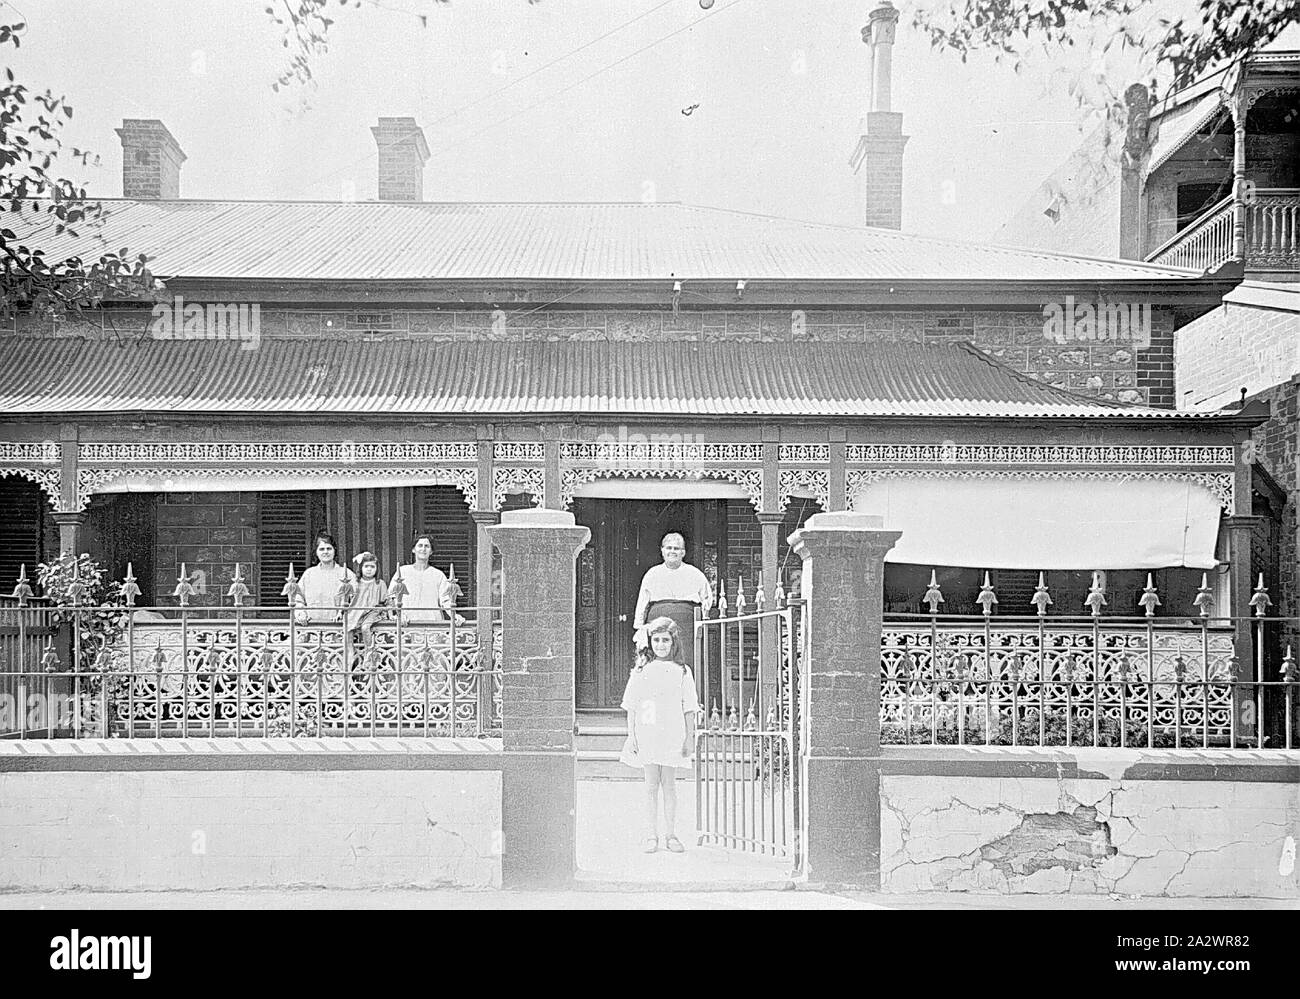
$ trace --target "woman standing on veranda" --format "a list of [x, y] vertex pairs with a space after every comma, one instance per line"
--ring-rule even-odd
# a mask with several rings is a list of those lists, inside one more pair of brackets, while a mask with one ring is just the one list
[[348, 605], [356, 591], [357, 579], [354, 573], [336, 562], [336, 545], [331, 535], [321, 530], [315, 538], [315, 551], [318, 563], [304, 571], [298, 582], [298, 590], [294, 598], [295, 618], [299, 624], [320, 623], [337, 623], [341, 618], [339, 607]]

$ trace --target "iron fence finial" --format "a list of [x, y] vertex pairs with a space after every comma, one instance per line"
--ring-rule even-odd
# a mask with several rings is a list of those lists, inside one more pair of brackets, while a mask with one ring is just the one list
[[129, 562], [121, 586], [121, 595], [128, 608], [133, 608], [137, 597], [141, 595], [141, 590], [134, 575], [133, 562]]
[[1300, 669], [1297, 668], [1297, 662], [1292, 650], [1292, 646], [1288, 644], [1282, 665], [1281, 674], [1285, 682], [1290, 683], [1300, 682]]
[[1035, 608], [1038, 617], [1046, 616], [1047, 608], [1053, 604], [1046, 581], [1044, 572], [1040, 571], [1038, 582], [1030, 602]]
[[74, 556], [72, 568], [72, 578], [67, 589], [67, 593], [74, 607], [79, 604], [87, 589], [80, 577], [80, 569], [81, 565], [79, 556]]
[[756, 588], [755, 599], [755, 607], [758, 612], [763, 612], [765, 605], [765, 596], [763, 586], [761, 580]]
[[181, 607], [187, 607], [190, 595], [193, 593], [194, 589], [192, 585], [189, 581], [186, 563], [182, 562], [178, 577], [177, 584], [172, 595], [177, 598]]
[[401, 609], [402, 598], [408, 594], [409, 590], [405, 584], [400, 571], [395, 575], [392, 586], [388, 589], [388, 596], [390, 600], [396, 608]]
[[1153, 617], [1155, 613], [1155, 608], [1161, 606], [1161, 601], [1158, 595], [1151, 573], [1148, 573], [1146, 585], [1141, 596], [1138, 601], [1138, 605], [1143, 609], [1146, 617]]
[[720, 618], [726, 616], [727, 610], [727, 602], [725, 592], [725, 581], [720, 577], [718, 581], [718, 596], [717, 605]]
[[162, 647], [161, 635], [156, 642], [155, 651], [151, 654], [150, 659], [155, 668], [155, 672], [160, 675], [163, 673], [166, 662], [166, 655]]
[[937, 581], [936, 570], [932, 569], [931, 577], [928, 588], [925, 593], [922, 599], [924, 602], [929, 604], [929, 612], [933, 615], [938, 614], [938, 605], [945, 602], [941, 590]]
[[1215, 604], [1212, 590], [1208, 585], [1208, 573], [1203, 573], [1201, 585], [1198, 589], [1193, 606], [1197, 608], [1202, 618], [1208, 617]]
[[12, 595], [18, 602], [18, 607], [25, 607], [28, 600], [34, 595], [27, 578], [25, 562], [20, 567], [20, 572]]
[[983, 583], [976, 599], [981, 606], [982, 612], [985, 617], [990, 616], [993, 608], [998, 602], [997, 598], [990, 580], [990, 573], [986, 570]]
[[237, 562], [235, 568], [235, 572], [227, 594], [233, 600], [235, 607], [242, 607], [245, 600], [250, 593], [242, 574], [242, 564]]
[[1258, 582], [1250, 601], [1249, 605], [1254, 611], [1255, 617], [1263, 617], [1266, 613], [1268, 607], [1273, 604], [1265, 586], [1263, 572], [1258, 575]]
[[1094, 618], [1100, 616], [1101, 608], [1107, 605], [1103, 586], [1098, 571], [1094, 571], [1092, 575], [1092, 583], [1084, 604]]
[[781, 580], [778, 578], [774, 595], [775, 604], [779, 608], [785, 607], [787, 596]]
[[736, 607], [736, 611], [739, 616], [745, 614], [746, 600], [743, 587], [743, 576], [738, 576], [737, 586]]

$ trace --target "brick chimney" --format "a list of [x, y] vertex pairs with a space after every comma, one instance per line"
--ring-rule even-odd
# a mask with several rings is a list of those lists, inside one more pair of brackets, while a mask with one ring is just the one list
[[900, 230], [902, 218], [902, 173], [903, 151], [909, 137], [902, 134], [902, 115], [891, 110], [892, 49], [899, 12], [885, 0], [869, 14], [869, 24], [862, 29], [862, 40], [870, 47], [872, 76], [870, 109], [866, 115], [864, 127], [851, 161], [854, 172], [863, 174], [865, 185], [865, 225]]
[[378, 148], [378, 200], [383, 201], [423, 201], [423, 171], [430, 154], [423, 132], [413, 117], [380, 117], [377, 126], [371, 128]]
[[179, 198], [179, 181], [181, 165], [186, 158], [178, 143], [161, 121], [154, 119], [124, 119], [121, 128], [116, 130], [123, 148], [123, 196], [127, 198], [150, 200]]

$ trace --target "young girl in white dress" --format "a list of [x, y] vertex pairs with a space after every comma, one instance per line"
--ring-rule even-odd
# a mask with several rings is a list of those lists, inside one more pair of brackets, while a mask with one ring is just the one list
[[648, 642], [637, 667], [631, 673], [621, 706], [627, 713], [629, 735], [620, 758], [621, 762], [642, 770], [645, 784], [647, 831], [644, 849], [648, 854], [658, 850], [658, 798], [662, 791], [665, 834], [664, 847], [671, 852], [680, 853], [686, 849], [675, 834], [677, 803], [675, 781], [677, 769], [691, 767], [694, 747], [696, 718], [699, 709], [692, 670], [682, 663], [680, 632], [676, 623], [668, 617], [658, 617], [646, 626]]

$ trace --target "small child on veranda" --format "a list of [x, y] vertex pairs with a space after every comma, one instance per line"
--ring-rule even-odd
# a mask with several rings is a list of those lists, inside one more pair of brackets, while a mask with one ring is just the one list
[[682, 661], [680, 632], [676, 623], [668, 617], [657, 617], [646, 626], [648, 642], [630, 676], [621, 705], [627, 713], [629, 734], [620, 758], [621, 762], [642, 770], [645, 785], [647, 830], [644, 851], [651, 854], [658, 849], [658, 798], [662, 792], [665, 834], [664, 845], [669, 852], [680, 853], [686, 849], [675, 834], [677, 803], [675, 781], [677, 769], [691, 767], [694, 748], [696, 719], [699, 708], [692, 671]]
[[354, 556], [353, 561], [357, 563], [360, 578], [347, 615], [348, 625], [354, 632], [354, 638], [366, 646], [370, 646], [372, 639], [371, 630], [374, 624], [386, 618], [387, 587], [380, 576], [377, 556], [371, 552], [366, 551]]

